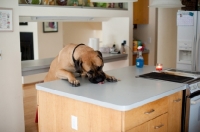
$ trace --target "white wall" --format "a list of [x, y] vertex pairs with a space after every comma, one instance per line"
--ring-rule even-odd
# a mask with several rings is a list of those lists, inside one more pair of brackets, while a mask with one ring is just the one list
[[63, 32], [64, 38], [63, 36], [64, 41], [64, 45], [72, 43], [78, 44], [83, 43], [87, 45], [88, 45], [89, 39], [90, 38], [92, 37], [99, 38], [101, 42], [102, 38], [102, 23], [100, 22], [64, 22], [63, 25]]
[[0, 32], [0, 50], [2, 50], [2, 60], [0, 60], [0, 131], [3, 132], [24, 132], [25, 130], [24, 120], [23, 101], [23, 97], [21, 79], [21, 58], [20, 49], [19, 28], [19, 22], [18, 1], [16, 0], [0, 0], [0, 6], [3, 7], [8, 8], [12, 8], [13, 10], [13, 31], [11, 32]]
[[[134, 34], [133, 36], [135, 40], [141, 40], [146, 46], [146, 48], [150, 50], [148, 59], [149, 65], [155, 65], [156, 63], [156, 38], [157, 40], [156, 31], [157, 33], [156, 29], [157, 27], [156, 23], [157, 25], [156, 21], [157, 23], [156, 16], [156, 8], [149, 8], [149, 24], [139, 24], [137, 25], [137, 29], [135, 29], [133, 30]], [[154, 0], [149, 0], [149, 4], [150, 3]]]
[[57, 56], [59, 52], [63, 47], [63, 23], [61, 22], [58, 23], [58, 32], [43, 33], [43, 24], [42, 22], [38, 22], [38, 43], [39, 59], [55, 57]]
[[[108, 21], [104, 22], [102, 22], [102, 45], [107, 46], [113, 47], [112, 46], [115, 42], [116, 48], [120, 49], [121, 47], [121, 43], [125, 40], [126, 40], [126, 44], [125, 47], [126, 53], [130, 54], [129, 55], [133, 52], [129, 50], [130, 39], [129, 38], [130, 32], [128, 32], [131, 27], [130, 27], [129, 23], [130, 19], [127, 17], [123, 17], [125, 18], [119, 17], [121, 18], [112, 18]], [[129, 65], [129, 56], [128, 59], [123, 61], [119, 61], [110, 63], [106, 63], [104, 67], [105, 72], [107, 70], [115, 69], [127, 66]]]
[[157, 45], [157, 62], [162, 63], [165, 68], [176, 68], [176, 62], [177, 44], [177, 33], [176, 18], [176, 14], [178, 10], [177, 8], [173, 9], [158, 9], [158, 25]]

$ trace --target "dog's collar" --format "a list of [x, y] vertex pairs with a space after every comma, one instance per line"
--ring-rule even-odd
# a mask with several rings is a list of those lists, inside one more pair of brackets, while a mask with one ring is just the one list
[[[82, 45], [85, 45], [81, 43], [82, 44], [78, 44], [74, 49], [72, 54], [72, 58], [74, 65], [76, 65], [76, 61], [74, 57], [74, 53], [76, 49], [77, 48]], [[77, 72], [79, 72], [78, 70]], [[76, 68], [76, 70], [77, 70], [77, 69]]]

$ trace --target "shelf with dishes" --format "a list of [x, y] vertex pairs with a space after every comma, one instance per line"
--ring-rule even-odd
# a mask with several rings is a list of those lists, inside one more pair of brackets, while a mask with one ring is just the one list
[[125, 3], [106, 3], [94, 2], [90, 2], [90, 0], [19, 0], [19, 6], [42, 6], [49, 7], [47, 6], [51, 7], [54, 6], [58, 7], [75, 8], [83, 8], [98, 9], [102, 9], [119, 10], [127, 10], [125, 5]]

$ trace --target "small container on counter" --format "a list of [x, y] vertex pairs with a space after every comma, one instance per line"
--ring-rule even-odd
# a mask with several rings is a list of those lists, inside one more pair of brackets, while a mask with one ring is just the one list
[[156, 71], [162, 71], [163, 67], [162, 64], [158, 63], [156, 65]]
[[142, 54], [142, 46], [139, 46], [138, 48], [138, 52], [136, 60], [136, 67], [141, 68], [143, 68], [144, 62], [144, 60]]

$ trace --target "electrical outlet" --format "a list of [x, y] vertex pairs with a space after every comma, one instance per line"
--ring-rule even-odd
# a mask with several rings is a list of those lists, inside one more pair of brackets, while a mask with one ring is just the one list
[[76, 116], [71, 115], [71, 125], [72, 129], [77, 130], [78, 130], [78, 121], [77, 123], [78, 119]]
[[2, 51], [0, 49], [0, 61], [2, 58]]

